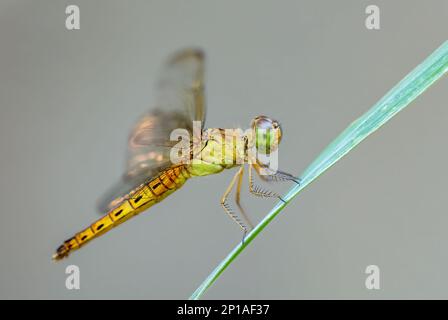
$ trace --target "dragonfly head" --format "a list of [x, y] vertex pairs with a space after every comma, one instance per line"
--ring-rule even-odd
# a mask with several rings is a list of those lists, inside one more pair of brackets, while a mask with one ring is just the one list
[[269, 154], [277, 149], [281, 139], [282, 135], [281, 127], [278, 121], [272, 119], [266, 116], [261, 115], [256, 117], [252, 121], [251, 127], [253, 131], [254, 142], [257, 150], [260, 153], [268, 155]]

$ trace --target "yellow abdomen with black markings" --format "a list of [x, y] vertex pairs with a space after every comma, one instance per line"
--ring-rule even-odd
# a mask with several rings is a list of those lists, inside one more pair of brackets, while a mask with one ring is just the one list
[[137, 187], [122, 200], [119, 205], [85, 229], [79, 232], [69, 239], [64, 242], [57, 250], [52, 259], [59, 260], [68, 256], [71, 252], [78, 249], [91, 240], [105, 233], [123, 222], [145, 210], [163, 199], [176, 190], [180, 188], [191, 175], [186, 167], [181, 166], [174, 166], [163, 171], [152, 180]]

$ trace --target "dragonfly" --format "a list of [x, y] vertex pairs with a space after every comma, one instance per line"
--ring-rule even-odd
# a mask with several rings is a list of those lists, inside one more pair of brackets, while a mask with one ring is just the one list
[[[227, 169], [238, 168], [220, 201], [225, 213], [236, 222], [243, 232], [243, 241], [246, 234], [253, 228], [253, 224], [243, 210], [240, 196], [245, 168], [248, 164], [249, 191], [256, 196], [265, 198], [274, 197], [282, 199], [277, 193], [254, 184], [254, 172], [263, 180], [268, 182], [291, 181], [299, 184], [301, 180], [290, 174], [279, 170], [272, 170], [261, 160], [249, 161], [250, 150], [263, 151], [266, 156], [277, 150], [282, 136], [282, 131], [279, 122], [264, 115], [258, 116], [252, 120], [248, 133], [244, 133], [239, 137], [242, 143], [235, 144], [215, 137], [222, 137], [226, 129], [205, 130], [204, 126], [206, 114], [205, 90], [204, 86], [205, 56], [202, 50], [194, 48], [187, 48], [172, 55], [163, 67], [157, 88], [156, 107], [141, 117], [134, 127], [129, 137], [126, 169], [121, 181], [108, 192], [99, 202], [99, 210], [103, 215], [99, 219], [64, 242], [57, 249], [53, 256], [53, 260], [60, 260], [117, 226], [151, 207], [182, 187], [188, 179], [220, 173]], [[194, 141], [186, 139], [183, 145], [189, 147], [179, 161], [172, 162], [173, 151], [179, 155], [179, 139], [172, 140], [172, 132], [179, 128]], [[234, 210], [229, 203], [229, 195], [236, 186], [235, 200], [238, 210]], [[214, 150], [223, 150], [218, 159]], [[200, 123], [199, 130], [195, 130], [194, 123]]]

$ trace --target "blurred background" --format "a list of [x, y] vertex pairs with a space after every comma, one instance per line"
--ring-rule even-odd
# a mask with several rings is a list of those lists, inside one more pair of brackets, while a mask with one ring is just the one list
[[[238, 227], [223, 211], [218, 203], [234, 172], [190, 180], [184, 187], [163, 202], [97, 240], [58, 264], [50, 257], [60, 243], [98, 218], [94, 203], [123, 174], [128, 133], [139, 117], [154, 105], [154, 86], [162, 64], [171, 52], [190, 45], [202, 47], [207, 55], [207, 127], [247, 127], [253, 117], [263, 113], [281, 121], [284, 132], [280, 153], [281, 169], [299, 175], [327, 144], [447, 39], [448, 3], [444, 1], [314, 1], [98, 1], [32, 1], [0, 0], [0, 286], [0, 298], [74, 299], [91, 298], [185, 299], [243, 237]], [[254, 241], [206, 294], [207, 299], [448, 298], [448, 278], [446, 189], [448, 154], [446, 146], [448, 81], [445, 77], [301, 193]], [[276, 204], [274, 200], [254, 199], [245, 189], [242, 203], [254, 221], [258, 221]], [[80, 30], [65, 29], [65, 7], [74, 4], [80, 7]], [[366, 290], [366, 266], [377, 265], [381, 272], [381, 290]], [[67, 290], [65, 268], [72, 264], [80, 267], [81, 290]], [[372, 3], [380, 8], [380, 30], [367, 30], [365, 8]], [[291, 186], [287, 183], [273, 187], [284, 192]]]

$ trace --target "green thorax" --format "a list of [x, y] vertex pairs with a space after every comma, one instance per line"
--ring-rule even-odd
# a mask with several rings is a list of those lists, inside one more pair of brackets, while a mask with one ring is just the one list
[[246, 159], [245, 145], [243, 137], [237, 138], [227, 137], [223, 135], [223, 129], [211, 129], [214, 130], [219, 130], [217, 134], [209, 134], [210, 138], [202, 140], [197, 146], [193, 146], [194, 154], [194, 158], [189, 165], [189, 172], [194, 176], [202, 176], [219, 173], [225, 169], [232, 168], [243, 164]]

